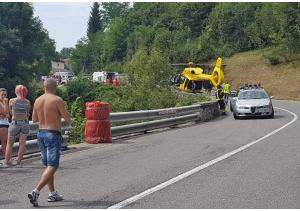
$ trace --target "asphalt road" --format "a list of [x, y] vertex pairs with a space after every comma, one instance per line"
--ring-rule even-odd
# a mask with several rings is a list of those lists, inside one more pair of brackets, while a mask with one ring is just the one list
[[[299, 138], [300, 120], [287, 111], [275, 109], [275, 119], [256, 119], [234, 120], [231, 114], [208, 122], [148, 134], [116, 142], [112, 144], [92, 145], [80, 145], [76, 149], [62, 155], [61, 166], [55, 177], [57, 190], [64, 195], [65, 200], [61, 202], [47, 203], [48, 190], [44, 188], [39, 199], [40, 208], [113, 208], [116, 204], [120, 208], [144, 209], [149, 208], [254, 208], [300, 208], [300, 142]], [[38, 181], [43, 168], [39, 157], [25, 160], [23, 168], [0, 169], [0, 208], [32, 208], [27, 198], [27, 193], [33, 189]], [[274, 106], [282, 108], [292, 112], [300, 117], [300, 103], [288, 101], [274, 101]], [[196, 170], [188, 176], [183, 173]], [[179, 175], [178, 181], [173, 178]]]

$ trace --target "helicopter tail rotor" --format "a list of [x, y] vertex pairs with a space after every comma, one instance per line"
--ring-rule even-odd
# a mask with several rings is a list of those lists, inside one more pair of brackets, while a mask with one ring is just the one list
[[218, 58], [214, 69], [213, 71], [210, 79], [213, 86], [216, 87], [219, 85], [221, 85], [224, 80], [224, 74], [221, 68], [222, 66], [222, 59], [220, 58]]

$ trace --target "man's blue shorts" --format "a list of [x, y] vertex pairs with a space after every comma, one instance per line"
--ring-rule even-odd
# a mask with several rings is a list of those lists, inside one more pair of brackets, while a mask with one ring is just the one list
[[42, 157], [42, 161], [45, 166], [48, 166], [59, 167], [60, 155], [60, 151], [61, 147], [62, 137], [60, 132], [55, 130], [48, 130], [42, 129], [44, 130], [39, 130], [38, 134], [37, 132], [38, 143], [41, 153]]

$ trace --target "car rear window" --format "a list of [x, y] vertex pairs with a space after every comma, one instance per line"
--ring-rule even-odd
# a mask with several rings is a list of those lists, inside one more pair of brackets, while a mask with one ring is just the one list
[[264, 99], [268, 98], [268, 94], [267, 96], [266, 92], [262, 91], [252, 90], [249, 90], [245, 91], [239, 92], [238, 97], [238, 99]]

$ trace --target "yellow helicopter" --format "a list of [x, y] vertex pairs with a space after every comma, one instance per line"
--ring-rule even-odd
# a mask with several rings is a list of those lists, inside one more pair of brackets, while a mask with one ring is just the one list
[[186, 92], [198, 92], [202, 91], [202, 89], [210, 90], [214, 87], [215, 88], [217, 88], [217, 86], [222, 84], [224, 80], [224, 74], [222, 69], [225, 65], [222, 65], [222, 59], [218, 58], [214, 67], [211, 74], [206, 73], [210, 72], [211, 66], [212, 65], [206, 64], [195, 64], [191, 62], [187, 64], [171, 64], [174, 66], [186, 66], [181, 73], [178, 74], [172, 78], [171, 82], [177, 86], [179, 90]]

